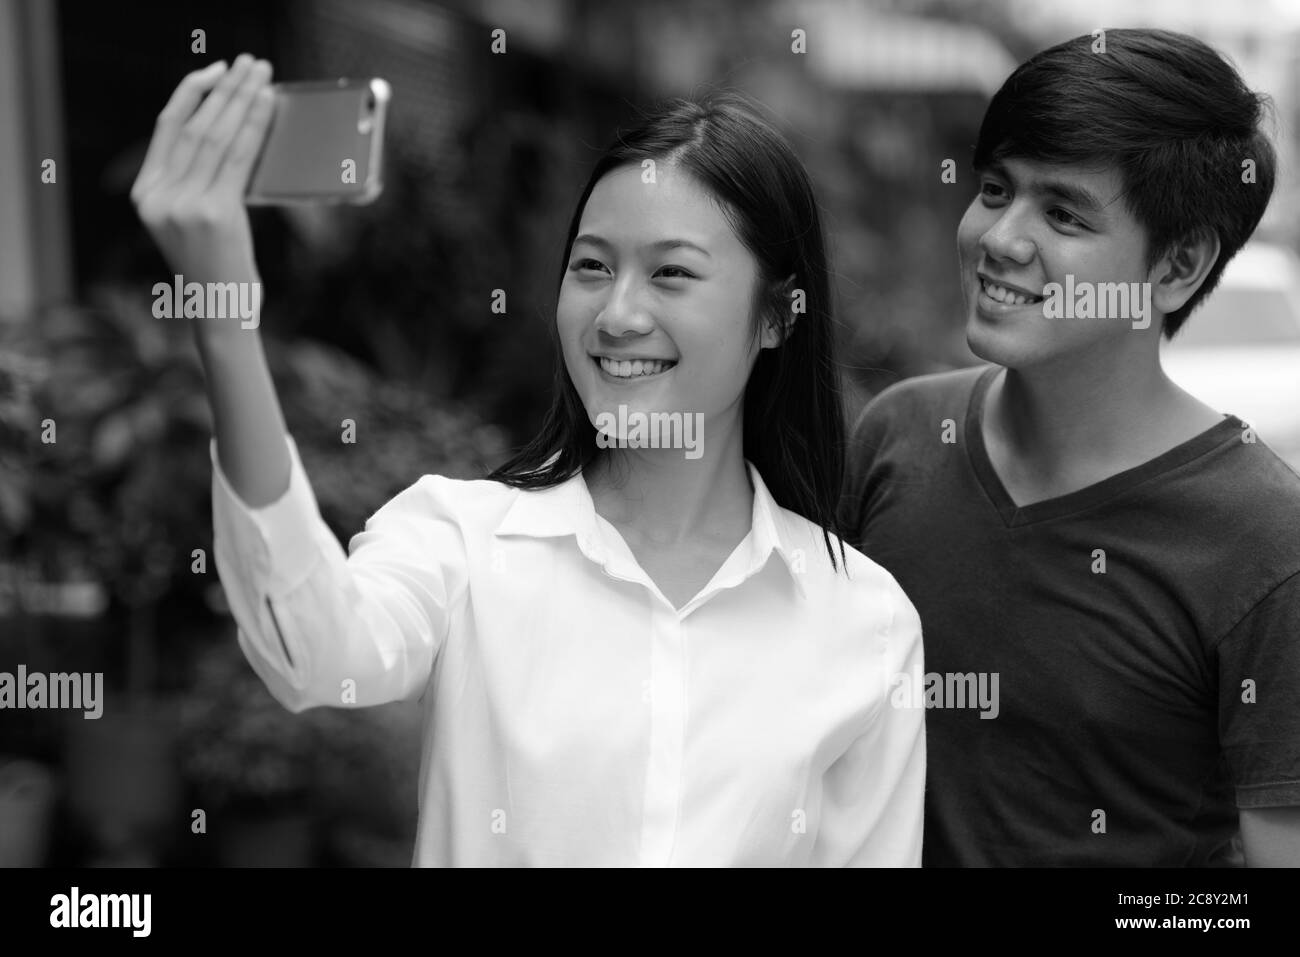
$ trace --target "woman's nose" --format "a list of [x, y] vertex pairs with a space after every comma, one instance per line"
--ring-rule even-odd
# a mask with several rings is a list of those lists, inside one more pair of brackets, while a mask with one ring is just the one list
[[654, 324], [644, 304], [641, 287], [634, 277], [628, 276], [619, 278], [610, 288], [610, 292], [596, 320], [596, 326], [599, 331], [615, 337], [649, 332]]

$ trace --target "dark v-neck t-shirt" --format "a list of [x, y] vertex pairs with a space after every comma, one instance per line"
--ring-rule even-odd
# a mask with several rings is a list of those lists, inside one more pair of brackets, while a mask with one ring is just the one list
[[923, 692], [896, 701], [927, 707], [926, 866], [1192, 866], [1241, 863], [1237, 808], [1300, 805], [1300, 477], [1233, 416], [1145, 463], [1070, 494], [1018, 508], [987, 457], [980, 426], [984, 396], [999, 367], [985, 367], [903, 381], [872, 400], [853, 430], [842, 513], [853, 544], [893, 574], [921, 614], [925, 659]]

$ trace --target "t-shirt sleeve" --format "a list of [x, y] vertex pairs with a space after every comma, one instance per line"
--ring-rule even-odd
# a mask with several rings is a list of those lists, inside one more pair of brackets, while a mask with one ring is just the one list
[[427, 475], [383, 506], [350, 541], [348, 555], [322, 518], [292, 437], [286, 436], [291, 461], [290, 486], [277, 501], [254, 509], [241, 500], [220, 468], [215, 438], [211, 442], [215, 563], [238, 629], [238, 641], [251, 666], [279, 702], [295, 713], [313, 706], [368, 706], [416, 696], [427, 684], [436, 655], [445, 640], [454, 606], [466, 587], [466, 550], [452, 499], [455, 481]]
[[1262, 808], [1300, 805], [1300, 571], [1273, 588], [1216, 646], [1220, 690], [1219, 711], [1220, 742], [1236, 792], [1238, 808]]
[[871, 485], [873, 467], [885, 441], [892, 405], [889, 396], [882, 392], [867, 404], [850, 430], [846, 452], [845, 482], [840, 499], [838, 519], [849, 543], [858, 547], [862, 537], [862, 527]]

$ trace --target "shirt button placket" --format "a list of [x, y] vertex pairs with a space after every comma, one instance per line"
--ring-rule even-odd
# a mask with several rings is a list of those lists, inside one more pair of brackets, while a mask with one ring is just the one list
[[649, 701], [649, 743], [645, 782], [641, 840], [641, 866], [668, 866], [675, 841], [681, 793], [686, 701], [683, 625], [675, 611], [656, 600], [651, 611]]

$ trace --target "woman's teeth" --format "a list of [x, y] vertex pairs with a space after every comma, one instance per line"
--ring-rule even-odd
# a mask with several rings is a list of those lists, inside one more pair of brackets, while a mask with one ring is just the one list
[[1035, 304], [1043, 301], [1042, 297], [1028, 297], [981, 278], [980, 282], [983, 290], [989, 297], [999, 302], [1014, 305]]
[[632, 360], [616, 361], [600, 356], [599, 362], [602, 369], [609, 374], [616, 377], [625, 378], [654, 375], [675, 366], [676, 361], [658, 360]]

